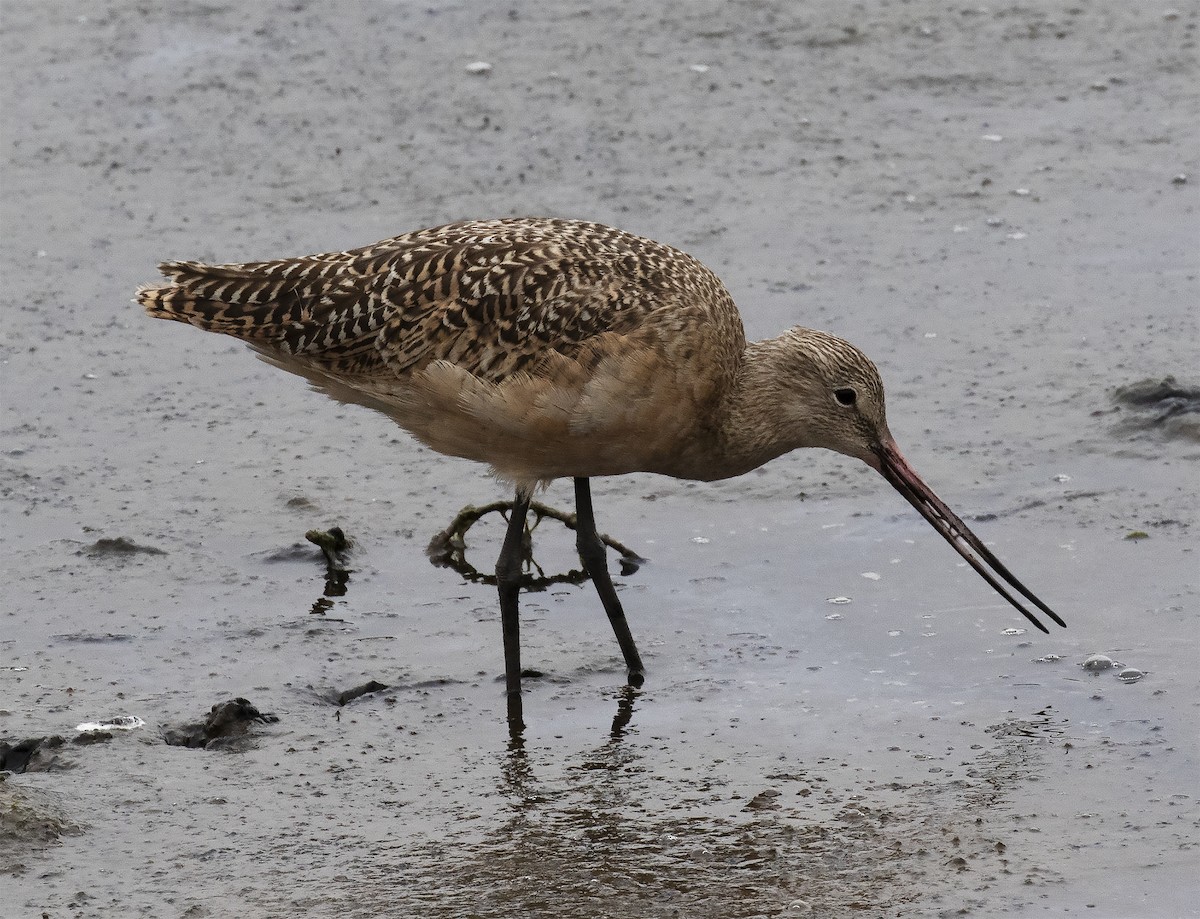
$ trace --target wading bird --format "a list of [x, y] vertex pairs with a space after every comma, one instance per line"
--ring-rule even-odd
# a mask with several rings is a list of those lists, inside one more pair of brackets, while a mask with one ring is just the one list
[[462, 222], [405, 234], [364, 248], [263, 262], [211, 265], [178, 260], [160, 265], [169, 285], [139, 288], [137, 299], [152, 317], [175, 320], [244, 340], [271, 364], [304, 377], [335, 399], [380, 410], [435, 451], [484, 463], [517, 490], [497, 566], [510, 724], [521, 726], [518, 597], [525, 521], [532, 491], [557, 477], [574, 478], [578, 551], [614, 629], [633, 685], [642, 683], [643, 665], [607, 569], [604, 546], [595, 529], [589, 478], [645, 471], [704, 482], [737, 476], [797, 448], [823, 447], [861, 460], [882, 474], [998, 593], [1044, 633], [1047, 629], [1016, 594], [1061, 626], [1065, 622], [1018, 580], [924, 482], [900, 453], [886, 425], [883, 384], [873, 363], [854, 346], [830, 334], [797, 326], [770, 340], [747, 343], [736, 304], [718, 278], [699, 261], [674, 248], [595, 223], [542, 217]]

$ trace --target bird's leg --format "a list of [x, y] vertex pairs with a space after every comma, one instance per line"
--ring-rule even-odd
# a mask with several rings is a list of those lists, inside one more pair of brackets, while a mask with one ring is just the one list
[[597, 591], [612, 626], [627, 665], [629, 683], [633, 686], [641, 686], [644, 680], [644, 667], [630, 631], [623, 609], [613, 586], [606, 562], [606, 548], [595, 527], [590, 490], [589, 478], [584, 477], [574, 478], [577, 515], [577, 549], [582, 562]]
[[514, 499], [505, 537], [496, 567], [496, 573], [501, 611], [505, 665], [508, 723], [511, 731], [520, 731], [523, 727], [521, 696], [521, 675], [518, 598], [524, 555], [524, 531], [531, 496], [518, 489]]

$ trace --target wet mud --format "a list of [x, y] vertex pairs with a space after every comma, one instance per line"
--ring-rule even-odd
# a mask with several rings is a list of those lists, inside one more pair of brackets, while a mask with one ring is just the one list
[[[1111, 2], [950, 6], [830, 3], [390, 4], [5, 3], [0, 10], [0, 135], [4, 141], [0, 268], [0, 549], [6, 561], [0, 644], [0, 912], [25, 917], [619, 917], [1198, 916], [1200, 677], [1193, 641], [1200, 602], [1196, 414], [1200, 105], [1196, 9]], [[643, 562], [609, 565], [648, 670], [634, 690], [592, 586], [566, 576], [581, 568], [567, 522], [548, 518], [532, 533], [530, 578], [548, 582], [522, 596], [526, 731], [514, 739], [505, 727], [500, 626], [490, 575], [505, 527], [498, 511], [453, 534], [457, 508], [499, 506], [512, 497], [482, 469], [430, 454], [384, 418], [330, 401], [225, 340], [147, 320], [129, 300], [162, 259], [244, 260], [339, 249], [459, 218], [543, 214], [598, 219], [687, 249], [713, 267], [734, 293], [752, 339], [800, 323], [842, 334], [876, 359], [888, 389], [889, 424], [911, 461], [1008, 566], [1067, 619], [1055, 636], [1031, 632], [871, 470], [830, 455], [800, 452], [733, 481], [700, 485], [641, 475], [593, 482], [598, 527]], [[446, 546], [476, 571], [431, 564], [424, 548], [449, 529]], [[570, 507], [569, 482], [538, 496], [550, 507]]]
[[86, 828], [72, 818], [56, 794], [21, 785], [4, 771], [0, 771], [0, 877], [24, 876], [28, 871], [39, 869], [40, 857], [48, 847], [55, 845], [64, 837], [82, 834]]

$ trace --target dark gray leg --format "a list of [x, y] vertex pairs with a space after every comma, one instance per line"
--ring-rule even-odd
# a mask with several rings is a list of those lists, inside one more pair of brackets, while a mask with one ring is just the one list
[[523, 727], [521, 696], [521, 666], [520, 657], [518, 597], [524, 556], [523, 548], [525, 524], [531, 497], [518, 490], [515, 496], [506, 534], [496, 567], [502, 622], [505, 666], [508, 722], [511, 731], [520, 731]]
[[606, 564], [606, 547], [596, 531], [591, 500], [589, 479], [584, 477], [574, 478], [577, 513], [577, 549], [584, 566], [596, 589], [612, 626], [627, 665], [629, 683], [633, 686], [641, 686], [644, 680], [644, 667], [629, 629], [625, 615], [612, 583]]

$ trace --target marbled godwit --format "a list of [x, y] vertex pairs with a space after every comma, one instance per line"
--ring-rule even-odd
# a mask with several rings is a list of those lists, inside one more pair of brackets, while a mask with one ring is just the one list
[[725, 287], [709, 269], [683, 252], [603, 225], [569, 220], [528, 218], [465, 222], [413, 232], [360, 249], [248, 264], [163, 263], [170, 286], [140, 288], [137, 298], [149, 314], [241, 338], [275, 366], [300, 375], [336, 399], [380, 410], [436, 451], [485, 463], [517, 490], [497, 568], [510, 720], [520, 724], [519, 588], [522, 538], [531, 492], [558, 477], [573, 477], [578, 515], [577, 548], [613, 627], [634, 685], [642, 682], [643, 666], [607, 570], [604, 547], [595, 530], [589, 477], [644, 471], [701, 481], [740, 475], [798, 447], [824, 447], [861, 460], [881, 473], [997, 592], [1041, 631], [1048, 631], [1014, 591], [1060, 626], [1064, 622], [1014, 576], [924, 482], [900, 453], [886, 425], [883, 385], [874, 364], [856, 348], [832, 334], [796, 327], [771, 340], [747, 343], [738, 311]]

